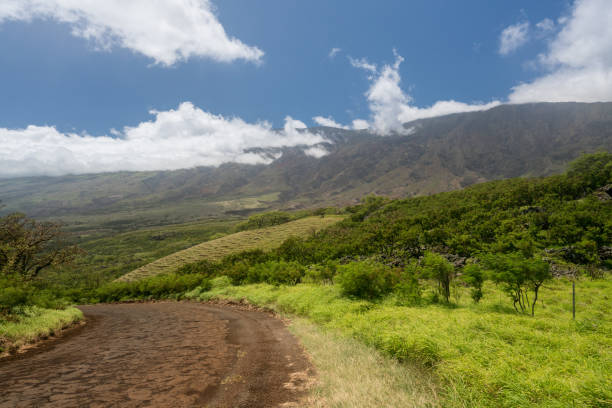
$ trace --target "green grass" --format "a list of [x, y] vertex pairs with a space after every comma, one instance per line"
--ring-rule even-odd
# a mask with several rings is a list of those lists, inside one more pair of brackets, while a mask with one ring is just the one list
[[255, 230], [248, 230], [229, 235], [210, 241], [199, 244], [187, 249], [173, 253], [134, 270], [119, 278], [118, 281], [127, 281], [136, 280], [155, 275], [172, 272], [182, 265], [207, 259], [213, 261], [221, 260], [226, 255], [252, 249], [272, 249], [281, 245], [283, 241], [292, 236], [303, 236], [326, 227], [339, 221], [343, 218], [339, 216], [327, 216], [323, 217], [308, 217], [281, 225]]
[[245, 299], [254, 304], [305, 317], [327, 329], [333, 329], [399, 360], [426, 367], [437, 377], [441, 385], [440, 394], [443, 407], [608, 407], [612, 405], [612, 317], [609, 312], [612, 296], [612, 278], [596, 281], [582, 280], [577, 283], [577, 320], [571, 321], [571, 283], [565, 280], [556, 280], [542, 289], [535, 317], [517, 314], [511, 309], [509, 301], [492, 285], [487, 286], [484, 300], [478, 305], [473, 304], [466, 292], [455, 307], [436, 305], [416, 307], [395, 306], [391, 297], [380, 303], [353, 300], [343, 297], [336, 286], [301, 285], [277, 287], [263, 284], [242, 286], [217, 285], [209, 292], [195, 295], [204, 300], [214, 297]]
[[83, 317], [82, 311], [74, 307], [70, 307], [62, 310], [48, 309], [44, 309], [36, 307], [28, 307], [19, 314], [12, 316], [10, 321], [4, 320], [0, 320], [0, 355], [4, 352], [18, 348], [54, 334], [76, 322], [80, 321]]

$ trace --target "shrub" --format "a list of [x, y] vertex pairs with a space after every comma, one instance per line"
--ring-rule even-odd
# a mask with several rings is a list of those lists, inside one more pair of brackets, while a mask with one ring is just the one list
[[219, 264], [212, 262], [208, 260], [202, 260], [197, 262], [183, 265], [175, 272], [181, 275], [194, 274], [198, 274], [210, 277], [214, 276], [218, 273], [221, 268]]
[[314, 264], [310, 265], [306, 268], [305, 275], [302, 281], [306, 283], [331, 284], [333, 283], [333, 279], [337, 271], [338, 266], [337, 262], [329, 261], [323, 264]]
[[363, 262], [355, 262], [339, 266], [335, 281], [339, 284], [344, 295], [365, 299], [374, 299], [379, 298], [391, 291], [397, 282], [397, 273], [390, 268], [382, 264], [367, 261]]
[[257, 214], [249, 217], [247, 221], [237, 226], [237, 230], [240, 231], [255, 229], [278, 225], [291, 221], [295, 218], [290, 214], [285, 212], [277, 211], [272, 212]]
[[197, 274], [185, 275], [170, 274], [147, 278], [139, 281], [127, 282], [112, 282], [101, 287], [96, 290], [95, 294], [98, 300], [102, 302], [109, 302], [126, 300], [147, 299], [157, 299], [166, 298], [184, 293], [197, 287], [201, 287], [205, 290], [210, 290], [210, 283], [205, 276]]
[[441, 255], [431, 252], [427, 252], [423, 260], [423, 276], [434, 280], [438, 282], [438, 286], [439, 294], [444, 297], [447, 303], [449, 303], [451, 282], [455, 275], [454, 266]]
[[[537, 259], [524, 259], [521, 254], [494, 255], [485, 255], [482, 260], [484, 265], [488, 268], [492, 280], [498, 283], [502, 284], [504, 290], [512, 300], [515, 310], [525, 312], [530, 306], [532, 317], [534, 314], [535, 306], [538, 299], [539, 289], [544, 282], [552, 278], [550, 271], [550, 266], [547, 262]], [[529, 293], [533, 291], [533, 296], [530, 300]]]
[[282, 285], [280, 284], [293, 285], [299, 283], [304, 275], [305, 271], [303, 266], [295, 262], [273, 261], [268, 261], [268, 262], [257, 264], [249, 268], [247, 275], [247, 282], [252, 283], [267, 283], [275, 285]]
[[395, 300], [397, 305], [408, 306], [417, 305], [421, 303], [421, 288], [416, 274], [414, 269], [410, 268], [401, 273], [399, 281], [394, 288]]
[[483, 295], [482, 288], [485, 279], [484, 273], [482, 269], [479, 265], [475, 264], [470, 264], [465, 266], [463, 270], [463, 279], [466, 284], [471, 288], [470, 294], [474, 302], [477, 303], [482, 299]]

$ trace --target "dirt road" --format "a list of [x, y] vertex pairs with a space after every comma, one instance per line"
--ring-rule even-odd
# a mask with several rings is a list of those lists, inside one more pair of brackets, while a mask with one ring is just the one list
[[24, 354], [0, 360], [0, 407], [54, 406], [58, 407], [107, 406], [136, 407], [272, 407], [298, 401], [312, 375], [312, 371], [297, 342], [280, 321], [263, 312], [245, 310], [232, 307], [182, 302], [153, 303], [82, 306], [88, 323], [84, 327], [72, 330], [64, 337]]

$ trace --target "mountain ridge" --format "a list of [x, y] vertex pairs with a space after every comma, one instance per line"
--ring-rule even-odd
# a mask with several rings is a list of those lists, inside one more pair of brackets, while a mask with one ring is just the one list
[[[254, 211], [266, 208], [293, 208], [350, 204], [367, 194], [373, 194], [401, 197], [429, 194], [457, 189], [483, 181], [522, 176], [545, 176], [563, 171], [566, 164], [581, 154], [602, 150], [612, 151], [612, 103], [537, 103], [516, 105], [503, 105], [484, 111], [454, 114], [412, 121], [403, 126], [413, 130], [406, 135], [394, 134], [379, 136], [370, 132], [323, 127], [310, 127], [309, 131], [321, 134], [328, 141], [321, 144], [329, 153], [321, 158], [308, 157], [300, 147], [282, 149], [282, 155], [267, 165], [250, 165], [227, 163], [215, 168], [205, 167], [168, 171], [108, 173], [54, 177], [32, 177], [16, 179], [0, 179], [0, 199], [6, 206], [3, 211], [22, 211], [36, 217], [107, 214], [121, 212], [136, 215], [139, 211], [195, 203], [195, 210], [185, 210], [190, 217], [207, 216], [221, 216], [229, 211]], [[251, 198], [248, 205], [226, 203]]]

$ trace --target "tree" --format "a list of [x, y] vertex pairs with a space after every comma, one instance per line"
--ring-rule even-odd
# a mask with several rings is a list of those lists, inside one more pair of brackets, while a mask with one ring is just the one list
[[64, 242], [64, 235], [61, 229], [61, 224], [49, 222], [39, 222], [28, 218], [23, 214], [15, 213], [0, 218], [0, 274], [6, 276], [17, 276], [24, 280], [32, 280], [44, 269], [52, 265], [60, 265], [71, 261], [82, 251], [76, 246], [67, 246]]
[[444, 297], [447, 303], [449, 302], [451, 281], [455, 276], [455, 270], [453, 265], [441, 255], [431, 252], [427, 252], [424, 257], [423, 262], [424, 269], [423, 270], [425, 277], [436, 280], [438, 284], [439, 293]]
[[479, 302], [483, 296], [482, 288], [484, 281], [484, 274], [482, 269], [479, 265], [475, 264], [469, 264], [464, 267], [463, 272], [463, 279], [471, 288], [471, 296], [475, 303]]
[[[491, 279], [495, 282], [502, 284], [505, 291], [512, 299], [515, 310], [524, 312], [531, 307], [531, 314], [534, 315], [535, 306], [538, 299], [539, 290], [543, 283], [552, 278], [549, 263], [542, 260], [532, 258], [526, 259], [520, 254], [500, 254], [484, 256], [482, 260], [485, 267], [489, 270]], [[534, 294], [530, 300], [530, 292]]]

